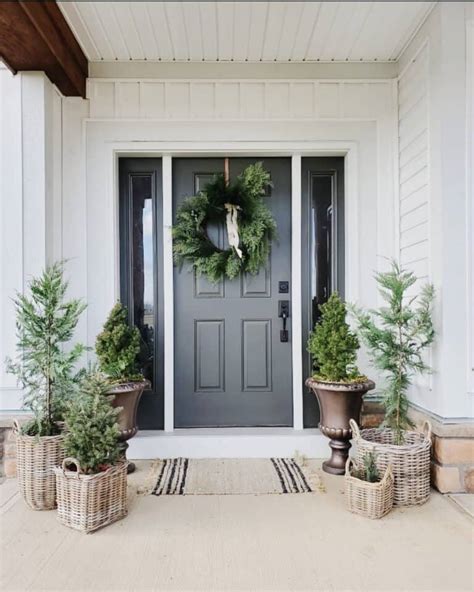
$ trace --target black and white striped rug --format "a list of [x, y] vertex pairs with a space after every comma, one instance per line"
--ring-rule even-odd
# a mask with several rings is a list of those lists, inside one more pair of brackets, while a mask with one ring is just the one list
[[198, 459], [178, 458], [157, 461], [153, 463], [149, 480], [150, 486], [147, 492], [157, 496], [168, 495], [249, 495], [314, 493], [324, 491], [319, 473], [305, 464], [292, 458], [248, 459]]

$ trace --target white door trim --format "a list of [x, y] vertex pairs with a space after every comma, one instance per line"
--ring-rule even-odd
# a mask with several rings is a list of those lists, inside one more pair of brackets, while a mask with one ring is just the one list
[[[267, 156], [283, 156], [292, 158], [292, 241], [292, 268], [291, 272], [292, 320], [293, 430], [303, 430], [302, 314], [301, 241], [301, 158], [312, 156], [345, 156], [345, 236], [346, 299], [357, 300], [359, 269], [358, 244], [358, 176], [357, 143], [352, 141], [306, 142], [232, 142], [228, 143], [214, 142], [115, 142], [106, 144], [110, 158], [109, 174], [113, 177], [118, 169], [117, 164], [118, 157], [161, 157], [163, 176], [163, 238], [164, 322], [164, 432], [174, 432], [174, 311], [172, 237], [172, 157], [189, 156]], [[108, 186], [115, 188], [114, 202], [118, 204], [118, 186], [111, 178]], [[119, 265], [116, 257], [116, 279], [115, 284], [118, 290]]]
[[302, 210], [301, 173], [302, 160], [300, 155], [292, 155], [291, 180], [291, 214], [292, 218], [291, 231], [291, 301], [292, 321], [291, 325], [292, 331], [292, 366], [293, 388], [293, 427], [297, 430], [303, 429], [303, 380], [302, 369], [303, 365], [302, 346], [302, 309], [301, 254], [302, 250], [301, 245]]

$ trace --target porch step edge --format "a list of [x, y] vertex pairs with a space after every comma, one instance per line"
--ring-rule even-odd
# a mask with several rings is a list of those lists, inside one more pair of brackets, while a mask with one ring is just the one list
[[323, 458], [329, 455], [328, 439], [323, 436], [318, 429], [294, 430], [290, 428], [228, 428], [210, 429], [203, 428], [199, 429], [180, 429], [172, 432], [156, 431], [142, 431], [129, 442], [130, 446], [127, 455], [130, 459], [174, 458], [178, 457], [197, 458], [261, 458], [294, 456], [295, 454], [304, 455], [310, 458]]

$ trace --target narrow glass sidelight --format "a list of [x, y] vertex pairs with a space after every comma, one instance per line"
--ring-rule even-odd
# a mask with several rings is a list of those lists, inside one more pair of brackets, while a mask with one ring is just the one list
[[120, 300], [128, 308], [130, 321], [139, 329], [141, 337], [139, 362], [141, 371], [152, 387], [143, 394], [138, 411], [138, 421], [140, 429], [159, 429], [163, 427], [163, 356], [164, 342], [162, 262], [163, 255], [161, 159], [143, 158], [120, 158], [119, 163], [120, 193], [120, 233], [119, 237], [120, 251]]
[[[309, 333], [320, 318], [319, 306], [327, 301], [332, 292], [337, 291], [344, 299], [344, 157], [309, 157], [302, 159], [301, 176], [302, 208], [302, 335], [303, 373], [305, 377], [310, 376], [313, 370], [310, 357], [306, 348]], [[304, 427], [317, 427], [319, 419], [319, 408], [312, 393], [305, 389], [303, 400]]]
[[335, 288], [334, 283], [335, 272], [334, 237], [335, 212], [334, 203], [333, 175], [318, 174], [313, 176], [311, 186], [311, 219], [310, 240], [311, 280], [312, 326], [318, 321], [320, 316], [319, 305], [324, 303]]
[[155, 281], [154, 246], [155, 241], [154, 214], [152, 195], [152, 181], [150, 176], [137, 176], [133, 175], [131, 180], [132, 190], [132, 274], [133, 306], [132, 315], [134, 324], [138, 327], [142, 338], [140, 357], [141, 368], [146, 378], [154, 385], [155, 319], [155, 295], [154, 291]]

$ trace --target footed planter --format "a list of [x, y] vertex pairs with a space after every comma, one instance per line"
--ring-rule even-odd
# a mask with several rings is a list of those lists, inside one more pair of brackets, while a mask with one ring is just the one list
[[[77, 459], [67, 458], [63, 462], [61, 467], [56, 467], [54, 471], [56, 478], [58, 513], [58, 520], [64, 525], [81, 532], [90, 533], [122, 518], [127, 515], [127, 463], [122, 461], [102, 472], [90, 475], [83, 473]], [[69, 470], [73, 464], [76, 470]]]
[[362, 403], [362, 395], [375, 388], [375, 383], [370, 380], [361, 383], [357, 382], [349, 383], [336, 383], [320, 381], [310, 378], [306, 382], [307, 386], [312, 389], [317, 398], [321, 414], [319, 428], [324, 435], [330, 439], [329, 445], [332, 451], [330, 458], [323, 463], [323, 470], [328, 473], [336, 475], [344, 475], [352, 436], [352, 432], [349, 423], [351, 419], [359, 420]]
[[[127, 441], [135, 436], [138, 432], [137, 419], [137, 412], [139, 403], [144, 390], [150, 387], [150, 383], [146, 380], [138, 382], [128, 382], [115, 385], [108, 391], [110, 395], [114, 396], [112, 403], [113, 406], [121, 409], [118, 419], [120, 434], [119, 439], [122, 444], [123, 452], [125, 456], [128, 445]], [[135, 468], [134, 463], [128, 463], [128, 473], [134, 472]]]

